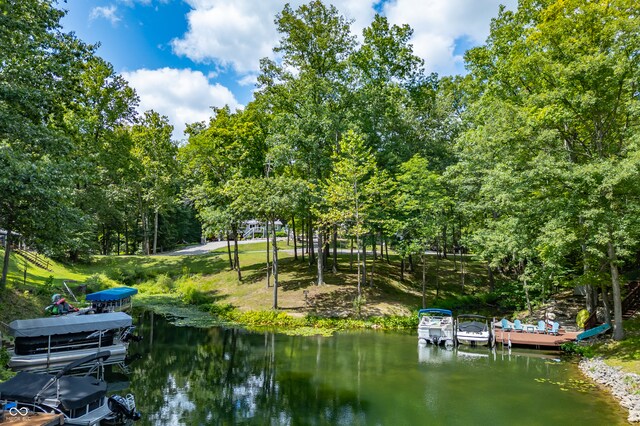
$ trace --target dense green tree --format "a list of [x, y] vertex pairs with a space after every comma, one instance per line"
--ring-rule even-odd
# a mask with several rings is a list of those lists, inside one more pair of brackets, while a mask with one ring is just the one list
[[[133, 123], [138, 99], [134, 91], [121, 76], [115, 74], [111, 65], [100, 58], [95, 57], [87, 61], [80, 76], [81, 94], [65, 116], [66, 129], [73, 136], [74, 142], [73, 158], [76, 180], [73, 200], [76, 206], [83, 211], [86, 216], [85, 221], [93, 227], [93, 242], [98, 235], [103, 255], [109, 253], [125, 228], [125, 205], [134, 201], [128, 195], [129, 182], [135, 181], [135, 177], [130, 174], [132, 159], [131, 155], [132, 141], [125, 128]], [[73, 246], [66, 249], [72, 253], [81, 247]], [[90, 244], [77, 239], [81, 246]]]
[[428, 161], [417, 155], [401, 165], [400, 173], [397, 177], [398, 182], [396, 199], [397, 213], [396, 219], [397, 227], [396, 232], [403, 236], [404, 249], [407, 253], [416, 254], [420, 257], [422, 265], [422, 305], [426, 308], [426, 253], [437, 241], [444, 218], [443, 210], [449, 203], [439, 175], [430, 170]]
[[[365, 146], [363, 136], [349, 130], [340, 141], [338, 150], [333, 157], [333, 171], [322, 188], [323, 200], [316, 208], [320, 223], [325, 226], [339, 225], [346, 230], [347, 234], [355, 236], [358, 250], [358, 297], [361, 293], [361, 284], [366, 278], [362, 273], [362, 268], [360, 252], [362, 236], [366, 233], [367, 217], [371, 201], [367, 196], [367, 187], [375, 171], [375, 159], [370, 150]], [[323, 267], [318, 266], [318, 285], [323, 284], [322, 275]]]
[[71, 140], [63, 130], [63, 115], [80, 91], [79, 77], [85, 60], [92, 55], [93, 48], [85, 45], [73, 36], [62, 31], [59, 23], [64, 13], [54, 8], [50, 1], [28, 0], [8, 0], [0, 3], [0, 117], [0, 195], [0, 227], [8, 232], [0, 289], [5, 286], [13, 233], [20, 233], [24, 239], [44, 247], [55, 245], [73, 224], [75, 213], [69, 203], [70, 176], [74, 171], [68, 157], [72, 150]]
[[159, 213], [174, 203], [177, 190], [176, 181], [179, 171], [177, 159], [177, 147], [175, 142], [170, 139], [173, 128], [169, 123], [167, 118], [153, 111], [147, 111], [137, 124], [131, 128], [133, 145], [132, 152], [137, 164], [136, 171], [136, 191], [143, 232], [143, 250], [144, 254], [150, 254], [149, 233], [149, 214], [153, 214], [154, 221], [153, 244], [153, 253], [156, 254]]
[[[485, 211], [484, 223], [519, 221], [531, 226], [532, 241], [523, 235], [521, 226], [496, 229], [499, 235], [514, 231], [535, 251], [536, 261], [577, 274], [590, 270], [608, 269], [614, 297], [615, 339], [623, 339], [619, 267], [637, 241], [638, 186], [637, 139], [638, 113], [637, 82], [639, 74], [639, 6], [633, 1], [596, 1], [568, 0], [563, 2], [541, 1], [521, 1], [516, 12], [502, 10], [493, 23], [487, 45], [468, 52], [467, 59], [480, 96], [471, 109], [473, 127], [462, 138], [462, 164], [458, 169], [480, 184], [478, 206]], [[570, 259], [576, 253], [582, 257], [581, 265], [557, 264], [560, 258]], [[512, 210], [515, 205], [523, 210]]]

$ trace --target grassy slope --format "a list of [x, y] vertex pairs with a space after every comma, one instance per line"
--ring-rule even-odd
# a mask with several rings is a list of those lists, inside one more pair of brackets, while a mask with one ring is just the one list
[[[168, 290], [157, 288], [158, 276], [165, 274], [170, 277], [169, 281], [184, 281], [185, 276], [202, 292], [218, 302], [230, 304], [243, 311], [271, 309], [273, 302], [273, 287], [266, 286], [265, 243], [239, 245], [243, 279], [238, 283], [236, 271], [230, 271], [226, 248], [205, 255], [191, 256], [96, 256], [90, 264], [68, 265], [53, 262], [52, 273], [28, 264], [26, 284], [23, 284], [24, 263], [21, 258], [12, 255], [8, 279], [7, 290], [2, 297], [1, 322], [7, 323], [14, 319], [40, 316], [52, 293], [60, 291], [63, 279], [83, 282], [96, 273], [113, 285], [121, 285], [123, 279], [140, 287], [142, 293], [161, 293]], [[325, 286], [315, 286], [316, 266], [293, 259], [292, 246], [280, 245], [280, 285], [278, 295], [280, 310], [296, 316], [313, 313], [323, 316], [354, 315], [353, 300], [356, 293], [356, 272], [349, 269], [349, 254], [339, 255], [339, 273], [325, 273]], [[400, 279], [399, 257], [391, 254], [389, 264], [379, 260], [375, 266], [374, 287], [363, 287], [367, 302], [363, 309], [364, 315], [406, 315], [421, 306], [421, 270], [419, 266], [413, 275], [407, 274], [403, 283]], [[452, 259], [439, 261], [437, 267], [435, 257], [430, 257], [427, 264], [428, 306], [438, 306], [445, 297], [450, 300], [460, 296], [461, 284], [458, 261], [455, 269]], [[628, 338], [622, 342], [610, 342], [596, 347], [596, 353], [606, 357], [611, 365], [621, 366], [628, 371], [640, 373], [640, 317], [624, 323]], [[469, 262], [465, 266], [467, 270], [465, 294], [479, 294], [486, 291], [485, 269], [479, 263]], [[434, 300], [436, 267], [440, 286], [440, 299]], [[172, 291], [174, 299], [180, 297], [179, 288]], [[46, 283], [53, 276], [53, 284], [49, 288]], [[304, 290], [309, 298], [305, 304]]]
[[[28, 264], [26, 285], [22, 284], [24, 263], [20, 257], [12, 257], [8, 279], [8, 290], [17, 309], [6, 310], [0, 314], [0, 320], [7, 322], [13, 319], [36, 316], [47, 303], [51, 294], [60, 291], [63, 279], [83, 282], [96, 273], [113, 285], [131, 284], [139, 285], [142, 293], [154, 293], [158, 276], [165, 274], [177, 281], [186, 276], [204, 293], [220, 303], [228, 303], [241, 310], [268, 310], [273, 306], [273, 278], [267, 288], [265, 243], [239, 245], [242, 281], [238, 283], [236, 271], [230, 271], [226, 247], [205, 255], [189, 256], [96, 256], [90, 264], [66, 265], [54, 263], [52, 273]], [[339, 255], [339, 270], [337, 274], [325, 273], [325, 286], [315, 286], [316, 266], [293, 258], [292, 247], [282, 242], [280, 248], [278, 305], [281, 310], [296, 315], [314, 313], [324, 316], [341, 316], [354, 314], [353, 301], [356, 294], [356, 268], [350, 271], [348, 253]], [[363, 309], [363, 315], [405, 315], [421, 306], [421, 270], [417, 270], [415, 276], [405, 275], [405, 282], [400, 281], [399, 258], [392, 254], [389, 263], [376, 261], [373, 287], [362, 287], [367, 301]], [[436, 261], [432, 256], [427, 263], [428, 305], [434, 305], [436, 266], [439, 272], [440, 298], [458, 295], [460, 291], [460, 276], [451, 260]], [[466, 293], [484, 292], [484, 269], [479, 265], [467, 262]], [[18, 294], [22, 294], [26, 289], [33, 295], [17, 303]], [[37, 305], [27, 310], [23, 305], [28, 302]], [[53, 276], [53, 285], [49, 288], [45, 284]], [[308, 291], [306, 304], [304, 291]], [[371, 255], [367, 267], [371, 267]]]
[[612, 340], [595, 346], [595, 355], [604, 357], [608, 365], [620, 367], [629, 372], [640, 374], [640, 316], [638, 315], [624, 323], [626, 338], [620, 342], [616, 342]]

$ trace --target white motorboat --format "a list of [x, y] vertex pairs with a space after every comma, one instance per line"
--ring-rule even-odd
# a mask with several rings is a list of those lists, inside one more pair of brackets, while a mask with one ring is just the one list
[[462, 314], [457, 317], [456, 322], [456, 338], [459, 344], [474, 346], [485, 346], [491, 344], [491, 335], [488, 320], [485, 316], [468, 314]]
[[14, 320], [9, 325], [9, 334], [15, 338], [14, 346], [8, 349], [10, 358], [9, 367], [15, 370], [34, 371], [57, 371], [76, 360], [104, 350], [111, 352], [106, 364], [118, 364], [124, 362], [126, 355], [129, 341], [132, 337], [133, 328], [131, 315], [121, 312], [96, 315], [84, 315], [40, 318], [25, 320]]
[[418, 341], [438, 345], [442, 344], [449, 345], [454, 345], [454, 333], [452, 312], [450, 310], [433, 308], [421, 309], [418, 313], [419, 322], [418, 329]]
[[[110, 354], [107, 350], [78, 360], [68, 365], [55, 375], [47, 373], [20, 372], [12, 378], [0, 384], [0, 394], [5, 402], [5, 408], [9, 408], [17, 413], [28, 416], [32, 413], [54, 413], [64, 415], [64, 425], [90, 426], [100, 424], [104, 422], [121, 423], [129, 419], [134, 421], [140, 419], [140, 415], [136, 410], [134, 397], [130, 393], [124, 397], [116, 395], [107, 397], [107, 384], [101, 376], [103, 373], [102, 362], [108, 359]], [[66, 375], [79, 366], [91, 364], [95, 367], [83, 377]], [[95, 377], [88, 375], [97, 368], [97, 373]]]

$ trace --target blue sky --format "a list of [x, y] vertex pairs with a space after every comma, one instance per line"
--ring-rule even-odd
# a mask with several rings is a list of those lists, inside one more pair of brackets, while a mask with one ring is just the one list
[[[153, 109], [167, 116], [175, 127], [174, 138], [183, 139], [184, 124], [209, 119], [211, 106], [220, 107], [226, 104], [239, 109], [251, 100], [260, 57], [270, 56], [278, 38], [273, 21], [286, 2], [278, 0], [68, 0], [58, 5], [69, 12], [62, 22], [65, 31], [74, 31], [79, 38], [88, 43], [101, 43], [98, 54], [113, 64], [116, 72], [121, 73], [137, 91], [141, 101], [139, 111]], [[376, 12], [384, 14], [392, 24], [408, 24], [415, 30], [412, 42], [415, 52], [425, 60], [427, 71], [447, 75], [464, 73], [462, 56], [469, 47], [481, 44], [488, 34], [490, 19], [496, 15], [500, 2], [514, 8], [517, 0], [336, 0], [332, 3], [347, 17], [355, 20], [352, 29], [358, 35], [370, 22]], [[302, 0], [289, 0], [293, 8], [301, 4]]]

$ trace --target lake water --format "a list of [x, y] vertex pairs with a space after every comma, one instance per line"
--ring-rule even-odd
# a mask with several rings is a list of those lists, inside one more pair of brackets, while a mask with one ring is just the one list
[[518, 352], [478, 350], [447, 350], [430, 346], [419, 347], [416, 334], [372, 332], [341, 333], [329, 338], [292, 336], [270, 333], [254, 333], [236, 329], [175, 327], [161, 317], [150, 313], [138, 313], [135, 320], [145, 340], [130, 345], [130, 351], [141, 356], [131, 364], [128, 379], [120, 377], [126, 388], [126, 379], [143, 415], [142, 425], [214, 425], [218, 424], [295, 425], [401, 425], [418, 424], [441, 425], [608, 425], [625, 424], [626, 414], [608, 394], [580, 383], [584, 380], [574, 364], [558, 360], [557, 355], [545, 356], [539, 352]]

